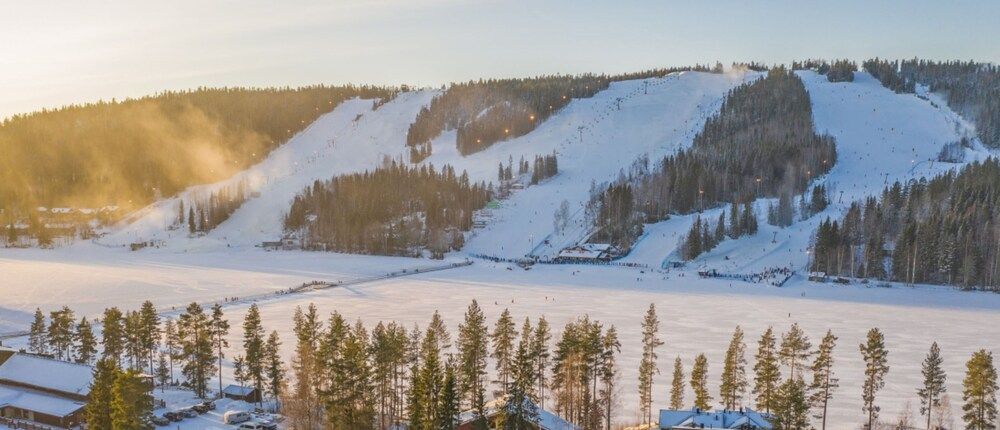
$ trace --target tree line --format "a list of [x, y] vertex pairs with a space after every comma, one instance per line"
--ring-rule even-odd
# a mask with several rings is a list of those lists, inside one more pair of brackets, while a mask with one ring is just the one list
[[206, 197], [189, 199], [186, 207], [185, 200], [181, 199], [177, 206], [177, 216], [173, 228], [186, 228], [190, 234], [210, 231], [230, 217], [250, 196], [245, 180], [235, 184], [226, 186], [210, 193]]
[[986, 161], [970, 163], [958, 171], [951, 171], [929, 180], [924, 178], [903, 184], [897, 182], [884, 189], [880, 197], [871, 197], [862, 202], [854, 202], [840, 220], [825, 220], [817, 227], [811, 269], [835, 275], [889, 280], [902, 282], [959, 285], [964, 287], [997, 290], [1000, 280], [1000, 209], [1000, 160], [989, 157]]
[[614, 75], [549, 75], [530, 78], [482, 80], [451, 84], [443, 93], [432, 100], [431, 104], [420, 111], [408, 130], [407, 143], [411, 148], [411, 162], [418, 162], [431, 154], [430, 142], [444, 131], [457, 130], [457, 148], [461, 154], [468, 155], [484, 149], [497, 142], [525, 135], [576, 98], [588, 98], [605, 89], [613, 82], [663, 76], [676, 71], [687, 70], [710, 71], [721, 73], [723, 67], [719, 64], [712, 68], [705, 66], [655, 69], [633, 73]]
[[[805, 191], [810, 180], [828, 171], [837, 159], [833, 137], [816, 134], [812, 119], [810, 99], [801, 80], [784, 67], [771, 68], [764, 78], [738, 86], [727, 95], [719, 113], [708, 120], [700, 133], [695, 137], [691, 148], [663, 158], [655, 169], [642, 168], [634, 169], [603, 191], [592, 193], [591, 205], [596, 206], [595, 226], [599, 229], [596, 239], [629, 246], [641, 232], [641, 223], [660, 221], [675, 213], [683, 214], [699, 211], [726, 203], [747, 203], [759, 197], [789, 196]], [[605, 218], [604, 213], [616, 215]]]
[[[360, 320], [352, 323], [336, 311], [324, 318], [314, 305], [296, 309], [292, 317], [295, 347], [290, 363], [282, 362], [279, 350], [282, 344], [276, 331], [267, 335], [256, 303], [250, 306], [244, 318], [241, 353], [231, 359], [236, 383], [262, 391], [297, 429], [349, 428], [356, 429], [388, 428], [405, 424], [414, 429], [456, 429], [461, 412], [479, 428], [528, 429], [538, 418], [540, 409], [547, 409], [585, 430], [611, 429], [618, 405], [621, 344], [616, 327], [582, 316], [569, 321], [556, 339], [544, 315], [518, 325], [506, 308], [491, 327], [475, 299], [469, 305], [454, 337], [437, 311], [424, 328], [380, 321], [369, 330]], [[104, 310], [99, 355], [91, 329], [85, 318], [73, 329], [73, 312], [66, 307], [51, 313], [49, 325], [37, 310], [29, 342], [30, 351], [85, 363], [96, 362], [86, 418], [92, 428], [137, 429], [151, 417], [152, 399], [137, 373], [149, 365], [160, 387], [174, 384], [173, 364], [181, 366], [182, 383], [203, 398], [213, 394], [209, 384], [216, 376], [222, 391], [222, 362], [231, 326], [218, 304], [207, 311], [193, 302], [177, 318], [162, 320], [148, 301], [137, 311]], [[698, 353], [688, 373], [680, 356], [673, 360], [668, 408], [678, 410], [689, 408], [735, 410], [751, 406], [768, 415], [776, 429], [826, 428], [828, 405], [839, 387], [834, 358], [838, 337], [828, 330], [815, 348], [806, 332], [796, 323], [779, 336], [771, 326], [760, 335], [755, 352], [748, 349], [746, 333], [737, 325], [720, 364], [719, 399], [712, 399], [709, 388], [709, 360]], [[993, 429], [997, 418], [997, 374], [991, 351], [977, 350], [967, 362], [962, 394], [962, 420], [969, 429]], [[878, 397], [891, 366], [883, 332], [873, 327], [857, 349], [865, 367], [860, 395], [867, 429], [880, 424]], [[941, 349], [934, 342], [921, 366], [923, 382], [915, 391], [928, 429], [950, 427], [950, 406]], [[659, 373], [660, 321], [653, 303], [642, 318], [638, 372], [639, 409], [642, 423], [652, 424], [653, 376]], [[898, 425], [907, 428], [909, 417], [903, 414]], [[751, 352], [755, 363], [747, 365]]]
[[438, 255], [453, 249], [460, 249], [464, 240], [462, 232], [471, 229], [473, 212], [484, 207], [492, 199], [493, 189], [484, 183], [471, 183], [466, 171], [457, 176], [453, 167], [447, 165], [438, 172], [434, 167], [425, 165], [412, 167], [393, 161], [373, 171], [339, 176], [327, 181], [317, 181], [295, 197], [284, 220], [284, 227], [286, 231], [300, 234], [307, 249], [386, 255], [417, 255], [425, 247]]
[[352, 97], [389, 98], [397, 91], [393, 88], [318, 85], [298, 88], [201, 88], [189, 91], [165, 92], [144, 98], [105, 101], [13, 116], [0, 123], [0, 207], [7, 214], [21, 214], [37, 206], [99, 207], [113, 204], [129, 209], [143, 206], [160, 196], [170, 196], [189, 186], [221, 180], [262, 159], [270, 151], [344, 100]]

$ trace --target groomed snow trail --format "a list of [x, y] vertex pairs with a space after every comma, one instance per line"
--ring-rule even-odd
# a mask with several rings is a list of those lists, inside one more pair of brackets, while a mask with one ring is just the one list
[[[433, 142], [434, 154], [423, 162], [439, 166], [450, 164], [458, 171], [466, 170], [472, 179], [496, 182], [498, 165], [513, 160], [515, 166], [522, 157], [530, 163], [536, 155], [558, 154], [559, 174], [537, 185], [516, 192], [496, 210], [485, 228], [474, 232], [462, 252], [515, 258], [522, 257], [534, 250], [534, 255], [549, 256], [583, 238], [591, 229], [583, 223], [582, 208], [588, 199], [591, 185], [611, 181], [643, 154], [654, 160], [688, 146], [707, 118], [717, 111], [726, 92], [746, 80], [756, 78], [756, 74], [715, 74], [695, 72], [679, 72], [660, 78], [617, 82], [591, 98], [574, 100], [528, 135], [495, 144], [484, 151], [465, 157], [456, 152], [454, 132], [445, 133]], [[573, 220], [562, 235], [554, 234], [553, 215], [563, 200], [569, 201]], [[542, 244], [548, 238], [550, 245]]]
[[[407, 130], [421, 108], [429, 104], [438, 91], [425, 90], [403, 93], [373, 111], [374, 100], [351, 99], [342, 103], [270, 154], [260, 163], [224, 181], [188, 189], [179, 196], [158, 202], [142, 210], [136, 220], [99, 241], [104, 244], [123, 246], [136, 241], [156, 239], [165, 241], [168, 248], [179, 250], [217, 250], [232, 246], [252, 246], [280, 238], [282, 233], [282, 219], [295, 195], [317, 180], [327, 180], [337, 175], [357, 172], [375, 168], [386, 157], [398, 159], [404, 153]], [[259, 196], [248, 199], [230, 218], [203, 237], [189, 238], [185, 227], [173, 231], [168, 228], [175, 221], [179, 199], [192, 201], [213, 191], [245, 181], [251, 190], [259, 192]]]
[[[766, 224], [767, 199], [756, 202], [761, 228], [757, 235], [723, 242], [715, 249], [694, 261], [693, 266], [715, 268], [721, 271], [739, 273], [757, 272], [768, 267], [781, 267], [803, 268], [808, 262], [807, 250], [811, 236], [820, 222], [828, 216], [836, 219], [855, 201], [881, 192], [883, 188], [895, 182], [934, 176], [962, 165], [935, 161], [943, 145], [972, 134], [967, 125], [945, 105], [932, 103], [913, 94], [897, 94], [885, 88], [868, 73], [856, 72], [854, 82], [831, 83], [823, 76], [810, 71], [799, 71], [798, 75], [803, 80], [811, 99], [815, 125], [818, 132], [832, 135], [836, 140], [838, 159], [829, 173], [813, 182], [826, 184], [833, 202], [826, 211], [786, 228], [777, 228]], [[676, 250], [678, 238], [689, 230], [694, 216], [683, 216], [646, 227], [651, 233], [638, 243], [628, 261], [645, 263], [657, 267]], [[967, 161], [984, 158], [988, 153], [981, 150], [969, 150]], [[719, 210], [707, 211], [703, 217], [713, 223], [718, 216]]]

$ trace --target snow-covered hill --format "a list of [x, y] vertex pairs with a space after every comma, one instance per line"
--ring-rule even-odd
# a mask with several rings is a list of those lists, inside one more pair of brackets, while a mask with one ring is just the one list
[[[816, 179], [815, 183], [826, 183], [833, 203], [826, 211], [786, 228], [777, 228], [763, 223], [757, 235], [723, 242], [717, 248], [695, 260], [694, 265], [734, 273], [756, 272], [768, 267], [804, 268], [808, 261], [807, 250], [811, 236], [820, 222], [827, 217], [837, 218], [852, 202], [880, 193], [885, 186], [894, 182], [933, 176], [962, 165], [935, 161], [943, 145], [967, 137], [974, 139], [975, 134], [964, 121], [943, 103], [935, 103], [912, 94], [897, 94], [885, 88], [869, 74], [861, 72], [855, 74], [855, 82], [831, 83], [823, 76], [810, 71], [799, 71], [799, 75], [810, 94], [814, 119], [818, 132], [832, 135], [836, 140], [837, 162], [828, 174]], [[686, 233], [695, 216], [681, 216], [646, 227], [647, 233], [626, 260], [658, 267], [675, 252], [680, 237]], [[988, 152], [980, 147], [967, 153], [966, 162], [987, 157]], [[757, 211], [763, 220], [768, 201], [757, 201]], [[701, 214], [706, 220], [715, 220], [721, 210], [717, 209]]]
[[[282, 233], [281, 222], [294, 196], [316, 180], [325, 180], [340, 174], [357, 172], [376, 167], [385, 157], [397, 158], [404, 153], [407, 128], [421, 108], [428, 104], [438, 91], [423, 90], [403, 93], [373, 111], [374, 100], [351, 99], [342, 103], [270, 154], [260, 163], [226, 181], [191, 188], [176, 197], [160, 201], [138, 212], [111, 234], [101, 239], [100, 243], [110, 245], [126, 245], [137, 241], [162, 240], [168, 248], [179, 250], [216, 249], [231, 246], [252, 246], [263, 241], [280, 239]], [[189, 238], [186, 228], [170, 229], [177, 216], [179, 200], [189, 201], [245, 180], [250, 189], [259, 194], [246, 202], [226, 221], [203, 237]]]

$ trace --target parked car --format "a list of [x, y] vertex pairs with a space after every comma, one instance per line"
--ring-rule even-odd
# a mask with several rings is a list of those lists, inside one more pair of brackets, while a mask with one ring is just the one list
[[223, 419], [225, 424], [238, 424], [246, 422], [250, 420], [251, 416], [249, 412], [243, 411], [237, 411], [232, 410], [224, 413]]
[[182, 414], [183, 414], [184, 417], [190, 418], [194, 418], [198, 416], [198, 412], [193, 409], [189, 408], [185, 409], [183, 409], [178, 412]]
[[216, 406], [214, 402], [212, 401], [206, 401], [201, 404], [208, 410], [215, 410], [216, 408]]
[[153, 421], [151, 422], [157, 426], [165, 426], [169, 425], [171, 421], [167, 418], [163, 416], [153, 416], [152, 420]]
[[199, 414], [203, 414], [208, 412], [209, 411], [208, 407], [203, 404], [198, 404], [193, 406], [190, 408]]
[[249, 421], [243, 423], [237, 427], [240, 430], [263, 430], [266, 428], [264, 423], [256, 421]]
[[176, 422], [182, 421], [184, 418], [184, 416], [177, 412], [171, 411], [169, 412], [165, 412], [163, 415], [164, 418], [166, 418], [171, 421]]

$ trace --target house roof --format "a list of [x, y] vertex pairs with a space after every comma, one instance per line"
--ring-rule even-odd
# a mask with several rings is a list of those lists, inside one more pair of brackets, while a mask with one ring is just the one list
[[733, 411], [704, 411], [696, 409], [686, 410], [660, 410], [659, 423], [661, 428], [682, 427], [698, 427], [728, 429], [737, 428], [744, 425], [749, 425], [764, 429], [772, 429], [771, 425], [764, 415], [749, 408]]
[[252, 394], [255, 389], [252, 387], [246, 386], [242, 386], [234, 385], [230, 384], [223, 389], [223, 394], [227, 395], [238, 396], [247, 396]]
[[64, 393], [85, 396], [89, 393], [93, 369], [88, 365], [73, 363], [20, 353], [16, 353], [0, 364], [0, 380]]
[[0, 385], [0, 408], [9, 406], [14, 408], [36, 412], [57, 417], [65, 417], [79, 410], [85, 406], [83, 402], [76, 401], [27, 389]]
[[[537, 423], [542, 430], [579, 430], [580, 428], [564, 420], [560, 417], [546, 410], [536, 407], [538, 412], [538, 419]], [[499, 412], [505, 402], [505, 398], [500, 398], [487, 402], [484, 406], [484, 412], [487, 417], [491, 417]], [[476, 418], [475, 411], [465, 411], [460, 414], [459, 422], [463, 424], [470, 422]], [[529, 400], [526, 400], [527, 403], [533, 403]]]

